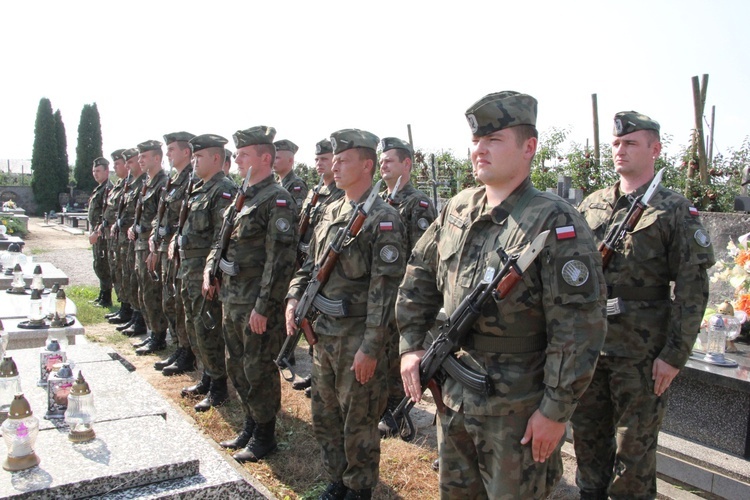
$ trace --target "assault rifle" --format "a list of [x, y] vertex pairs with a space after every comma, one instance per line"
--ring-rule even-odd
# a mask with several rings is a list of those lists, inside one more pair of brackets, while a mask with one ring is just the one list
[[[313, 211], [316, 207], [318, 203], [320, 194], [319, 194], [324, 182], [323, 176], [321, 176], [318, 183], [313, 190], [313, 194], [309, 203], [301, 215], [299, 226], [299, 232], [300, 240], [304, 237], [308, 230], [311, 217]], [[305, 245], [301, 240], [298, 247], [297, 259], [300, 266], [303, 265], [310, 245]]]
[[386, 199], [387, 203], [388, 203], [393, 206], [395, 205], [395, 201], [394, 200], [399, 190], [403, 176], [400, 176], [397, 180], [393, 190], [390, 192]]
[[[481, 314], [484, 305], [492, 296], [496, 301], [505, 298], [514, 286], [522, 279], [522, 275], [544, 247], [549, 231], [544, 231], [537, 236], [520, 257], [516, 255], [507, 257], [501, 270], [487, 281], [483, 280], [459, 305], [446, 322], [440, 327], [438, 336], [426, 351], [420, 362], [419, 368], [421, 393], [429, 387], [440, 410], [443, 406], [439, 388], [435, 377], [448, 375], [475, 392], [488, 395], [494, 394], [494, 387], [489, 376], [474, 371], [452, 355], [463, 345], [467, 335]], [[403, 421], [407, 428], [401, 430], [400, 435], [404, 441], [411, 441], [416, 433], [408, 413], [415, 404], [407, 395], [392, 413], [386, 412], [385, 418], [391, 418], [395, 422]]]
[[326, 313], [326, 303], [321, 300], [316, 301], [321, 287], [325, 284], [334, 268], [343, 249], [343, 245], [347, 238], [355, 238], [360, 231], [379, 192], [382, 181], [381, 179], [372, 189], [367, 199], [354, 210], [345, 228], [340, 228], [319, 261], [313, 269], [314, 277], [308, 284], [294, 311], [294, 321], [297, 331], [295, 335], [288, 335], [275, 362], [279, 367], [285, 380], [290, 381], [294, 379], [295, 375], [289, 360], [302, 334], [304, 334], [309, 345], [313, 347], [317, 342], [317, 338], [308, 319], [308, 315], [313, 307]]
[[104, 232], [106, 229], [106, 221], [104, 215], [108, 207], [108, 198], [112, 185], [107, 179], [107, 184], [105, 187], [103, 197], [102, 209], [99, 224], [94, 230], [94, 232], [99, 232], [101, 237], [105, 237]]
[[140, 224], [142, 216], [143, 206], [143, 199], [147, 191], [148, 187], [147, 179], [144, 179], [141, 191], [139, 192], [135, 210], [133, 227], [133, 233], [136, 234], [136, 239], [142, 230]]
[[163, 188], [163, 192], [160, 198], [155, 219], [157, 223], [157, 227], [154, 233], [153, 239], [154, 251], [156, 258], [153, 268], [149, 270], [152, 280], [156, 282], [160, 281], [160, 272], [156, 272], [157, 266], [160, 266], [160, 260], [158, 257], [158, 252], [163, 236], [167, 233], [162, 231], [161, 225], [161, 221], [166, 211], [167, 206], [166, 199], [170, 190], [172, 182], [172, 177], [170, 176], [165, 187]]
[[118, 201], [118, 205], [116, 222], [113, 231], [113, 237], [115, 241], [118, 239], [120, 231], [122, 224], [122, 218], [124, 214], [125, 204], [125, 198], [129, 190], [132, 172], [128, 172], [128, 174], [124, 181], [125, 183], [123, 190]]
[[182, 232], [189, 210], [188, 200], [195, 184], [195, 169], [193, 166], [190, 179], [183, 197], [178, 220], [178, 225], [176, 235], [172, 241], [173, 249], [172, 264], [169, 269], [169, 273], [167, 277], [169, 286], [168, 291], [171, 297], [175, 297], [178, 292], [176, 288], [176, 283], [180, 262], [180, 257], [179, 253], [180, 247], [180, 239], [182, 236]]
[[[230, 276], [236, 276], [239, 272], [239, 268], [236, 262], [230, 262], [226, 261], [226, 254], [235, 222], [237, 213], [242, 209], [246, 198], [246, 191], [248, 186], [252, 168], [249, 167], [240, 190], [236, 193], [234, 201], [223, 221], [219, 234], [216, 254], [209, 272], [209, 284], [212, 286], [216, 285], [221, 277], [223, 272]], [[207, 297], [204, 293], [199, 314], [204, 325], [209, 331], [216, 327], [217, 322], [206, 308]]]
[[615, 252], [616, 247], [628, 232], [632, 232], [637, 225], [650, 200], [655, 192], [661, 181], [665, 169], [661, 169], [655, 176], [653, 180], [644, 194], [634, 199], [623, 221], [618, 225], [613, 227], [601, 243], [598, 249], [602, 255], [603, 265], [603, 269], [607, 268]]

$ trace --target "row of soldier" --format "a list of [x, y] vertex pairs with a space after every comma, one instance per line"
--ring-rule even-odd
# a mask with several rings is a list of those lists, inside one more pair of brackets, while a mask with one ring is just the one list
[[[499, 92], [480, 99], [465, 112], [472, 134], [472, 164], [479, 187], [467, 189], [448, 201], [438, 217], [429, 198], [408, 184], [413, 151], [406, 142], [355, 129], [340, 130], [316, 145], [316, 168], [322, 180], [301, 204], [306, 187], [289, 177], [296, 147], [290, 141], [277, 141], [272, 127], [255, 127], [234, 133], [235, 159], [244, 182], [239, 191], [222, 170], [227, 164], [226, 139], [212, 134], [194, 137], [183, 132], [164, 136], [173, 175], [161, 172], [161, 145], [153, 140], [113, 154], [116, 175], [124, 180], [109, 192], [101, 225], [91, 239], [105, 238], [122, 307], [113, 320], [136, 318], [125, 333], [150, 332], [140, 354], [162, 349], [167, 328], [180, 340], [175, 356], [156, 364], [166, 374], [192, 369], [196, 357], [204, 369], [197, 385], [183, 389], [183, 396], [207, 396], [195, 407], [199, 412], [227, 401], [227, 377], [233, 381], [246, 421], [237, 438], [220, 443], [239, 461], [257, 461], [276, 449], [275, 422], [280, 406], [280, 378], [274, 360], [285, 337], [298, 334], [300, 305], [316, 280], [312, 377], [296, 387], [310, 386], [313, 424], [329, 483], [321, 499], [370, 498], [378, 479], [380, 436], [398, 434], [401, 422], [385, 418], [404, 396], [418, 402], [425, 387], [420, 367], [440, 307], [450, 317], [473, 291], [485, 285], [502, 268], [517, 278], [475, 313], [479, 316], [453, 356], [489, 381], [490, 389], [478, 393], [451, 376], [441, 376], [438, 418], [440, 489], [443, 498], [544, 498], [562, 475], [561, 447], [567, 421], [573, 424], [581, 498], [655, 498], [655, 452], [666, 390], [688, 358], [707, 299], [707, 268], [714, 264], [711, 243], [695, 209], [683, 197], [658, 185], [653, 165], [661, 150], [658, 122], [636, 112], [617, 113], [612, 146], [619, 183], [585, 198], [578, 211], [560, 198], [534, 189], [528, 176], [537, 145], [535, 98], [515, 92]], [[605, 265], [597, 245], [640, 204], [642, 219], [622, 235]], [[377, 164], [387, 189], [378, 197], [372, 183]], [[320, 284], [320, 269], [335, 252], [335, 266]], [[507, 255], [524, 253], [517, 266]], [[103, 280], [101, 301], [109, 299]]]

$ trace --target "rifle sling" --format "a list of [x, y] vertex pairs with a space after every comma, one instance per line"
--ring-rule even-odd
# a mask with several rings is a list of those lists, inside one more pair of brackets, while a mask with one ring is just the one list
[[180, 249], [179, 252], [180, 258], [184, 260], [185, 259], [198, 258], [207, 257], [211, 251], [211, 248], [205, 248], [201, 249], [190, 249], [186, 250]]
[[506, 337], [487, 335], [483, 335], [472, 331], [467, 337], [466, 342], [463, 347], [479, 351], [504, 354], [518, 354], [536, 352], [545, 350], [547, 346], [547, 337], [546, 333], [538, 333], [531, 336], [523, 337]]

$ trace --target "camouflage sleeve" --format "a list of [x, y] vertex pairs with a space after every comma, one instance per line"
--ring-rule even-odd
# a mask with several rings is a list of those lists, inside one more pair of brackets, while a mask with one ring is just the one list
[[439, 226], [437, 222], [431, 225], [421, 238], [417, 242], [413, 249], [407, 265], [405, 274], [399, 288], [395, 306], [396, 319], [400, 334], [400, 344], [399, 349], [401, 354], [422, 349], [423, 344], [427, 331], [434, 323], [438, 312], [442, 304], [442, 293], [437, 289], [436, 280], [437, 243], [439, 232]]
[[436, 218], [437, 214], [432, 202], [426, 199], [420, 199], [414, 206], [409, 222], [409, 227], [407, 228], [410, 248], [412, 248]]
[[[537, 262], [543, 283], [543, 303], [548, 341], [544, 373], [545, 392], [539, 407], [542, 414], [555, 422], [565, 422], [569, 420], [581, 396], [591, 380], [607, 329], [605, 304], [606, 285], [602, 269], [601, 255], [597, 250], [591, 233], [585, 221], [579, 214], [565, 211], [551, 218], [552, 225], [547, 228], [553, 230], [547, 241], [547, 245]], [[558, 239], [555, 228], [575, 227], [575, 238]]]
[[312, 278], [312, 274], [314, 266], [314, 258], [317, 254], [317, 240], [314, 232], [310, 242], [309, 252], [302, 266], [294, 274], [290, 284], [286, 299], [293, 298], [299, 300], [302, 296], [308, 284]]
[[229, 217], [230, 213], [230, 208], [228, 204], [224, 209], [219, 212], [222, 213], [222, 220], [220, 223], [218, 231], [215, 231], [214, 236], [212, 240], [211, 249], [209, 254], [206, 259], [205, 270], [211, 269], [215, 260], [220, 258], [219, 238], [220, 236], [221, 224], [223, 224], [223, 220]]
[[233, 203], [233, 199], [237, 188], [227, 182], [223, 184], [214, 191], [214, 195], [211, 201], [211, 212], [213, 233], [211, 239], [214, 247], [218, 241], [223, 223], [225, 219], [225, 213], [227, 208]]
[[259, 294], [254, 307], [255, 311], [259, 314], [267, 316], [268, 312], [272, 286], [280, 279], [288, 280], [289, 270], [294, 268], [296, 260], [297, 220], [296, 208], [290, 197], [286, 199], [272, 199], [267, 205], [270, 209], [267, 215], [268, 219], [265, 246], [265, 252], [266, 256]]
[[708, 301], [709, 289], [709, 280], [706, 272], [715, 262], [712, 245], [708, 234], [697, 215], [691, 215], [688, 204], [683, 204], [677, 207], [674, 222], [676, 233], [668, 250], [668, 258], [670, 273], [674, 280], [674, 299], [672, 304], [666, 344], [658, 357], [676, 368], [682, 368], [687, 361], [700, 328], [700, 324]]
[[391, 209], [378, 218], [371, 244], [371, 263], [368, 293], [367, 315], [363, 340], [360, 349], [364, 354], [374, 357], [380, 357], [386, 344], [390, 332], [388, 325], [392, 320], [395, 309], [395, 301], [399, 283], [404, 271], [406, 256], [404, 249], [405, 231], [398, 214], [395, 209]]

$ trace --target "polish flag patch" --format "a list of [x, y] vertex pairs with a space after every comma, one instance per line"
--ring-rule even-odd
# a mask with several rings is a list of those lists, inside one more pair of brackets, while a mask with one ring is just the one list
[[392, 231], [393, 229], [393, 222], [388, 221], [384, 221], [379, 223], [379, 227], [380, 231]]
[[223, 191], [221, 195], [223, 199], [230, 199], [232, 198], [231, 194]]
[[574, 225], [564, 226], [555, 228], [557, 240], [562, 240], [574, 238], [576, 237], [576, 233]]
[[287, 207], [287, 201], [283, 199], [277, 199], [276, 202], [276, 206], [279, 207]]
[[429, 202], [425, 201], [426, 200], [422, 200], [419, 202], [419, 206], [423, 208], [428, 208], [429, 206]]
[[301, 187], [299, 186], [294, 186], [293, 189], [296, 193], [297, 192], [301, 191]]
[[691, 206], [690, 205], [689, 210], [690, 215], [694, 216], [698, 216], [699, 214], [699, 212], [697, 208], [693, 206]]

